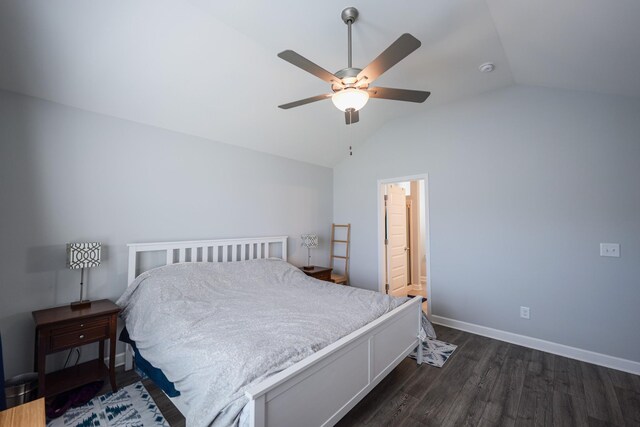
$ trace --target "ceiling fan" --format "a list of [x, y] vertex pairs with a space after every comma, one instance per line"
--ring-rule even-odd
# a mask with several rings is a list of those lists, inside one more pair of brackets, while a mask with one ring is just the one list
[[278, 54], [279, 57], [331, 84], [332, 93], [323, 94], [281, 105], [278, 108], [287, 109], [330, 98], [338, 109], [345, 112], [345, 120], [347, 125], [359, 122], [359, 111], [367, 102], [371, 98], [377, 98], [422, 103], [428, 98], [431, 92], [370, 86], [373, 81], [408, 55], [421, 46], [421, 42], [410, 34], [406, 33], [402, 35], [368, 65], [363, 69], [352, 67], [352, 46], [351, 27], [358, 17], [359, 13], [355, 7], [348, 7], [343, 10], [341, 14], [342, 19], [348, 27], [348, 66], [333, 74], [295, 52], [291, 50], [286, 50]]

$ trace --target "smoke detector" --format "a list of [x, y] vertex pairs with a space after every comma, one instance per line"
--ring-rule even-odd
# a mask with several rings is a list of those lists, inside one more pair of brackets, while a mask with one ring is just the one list
[[479, 70], [484, 73], [488, 73], [494, 71], [495, 67], [495, 66], [493, 63], [489, 62], [485, 63], [484, 63], [479, 66]]

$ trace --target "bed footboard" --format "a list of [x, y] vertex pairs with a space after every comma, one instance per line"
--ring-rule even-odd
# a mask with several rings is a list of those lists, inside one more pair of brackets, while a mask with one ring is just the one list
[[418, 347], [418, 363], [422, 363], [422, 354], [418, 336], [421, 323], [422, 307], [421, 298], [414, 298], [396, 309], [285, 370], [252, 387], [246, 391], [249, 401], [249, 417], [252, 427], [283, 426], [332, 426], [351, 409], [412, 351]]

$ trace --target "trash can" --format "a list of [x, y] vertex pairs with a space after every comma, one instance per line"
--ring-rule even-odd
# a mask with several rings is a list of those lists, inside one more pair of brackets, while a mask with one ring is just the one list
[[10, 408], [33, 400], [37, 397], [38, 381], [38, 373], [25, 373], [13, 377], [6, 380], [4, 385], [5, 389], [7, 408]]

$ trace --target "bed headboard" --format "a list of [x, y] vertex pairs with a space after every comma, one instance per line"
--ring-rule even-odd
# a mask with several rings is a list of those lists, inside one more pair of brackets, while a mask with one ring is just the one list
[[264, 237], [229, 239], [171, 242], [143, 243], [133, 243], [127, 245], [129, 249], [128, 268], [128, 285], [130, 285], [140, 272], [138, 272], [138, 253], [164, 251], [166, 255], [166, 265], [183, 262], [231, 262], [256, 259], [262, 259], [270, 257], [270, 244], [281, 244], [281, 257], [285, 262], [287, 258], [287, 236], [277, 236], [275, 237]]

